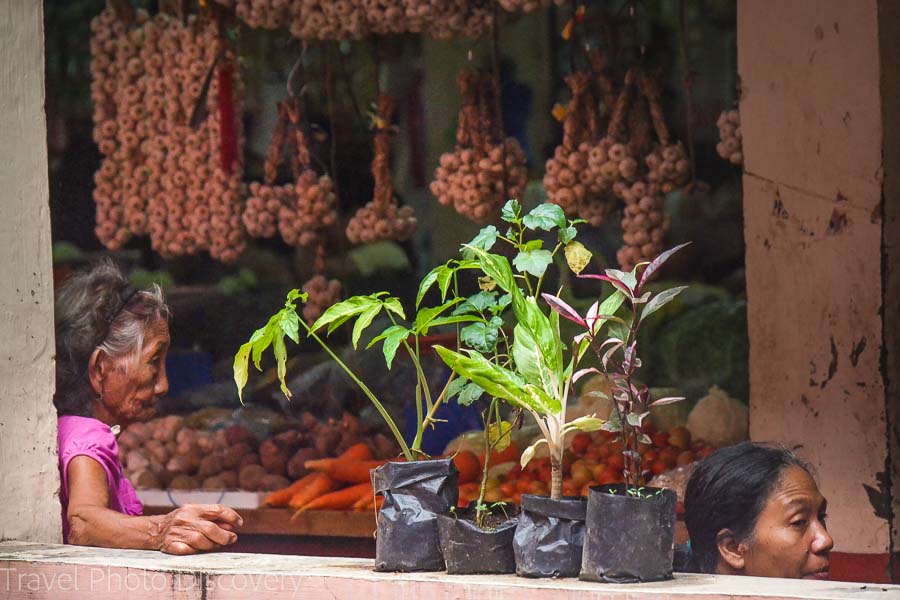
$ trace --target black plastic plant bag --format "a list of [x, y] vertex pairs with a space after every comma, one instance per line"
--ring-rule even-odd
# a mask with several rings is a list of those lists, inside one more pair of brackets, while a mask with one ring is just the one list
[[624, 484], [611, 486], [605, 485], [590, 488], [587, 506], [586, 529], [580, 579], [612, 583], [629, 583], [658, 581], [672, 578], [677, 495], [671, 490], [647, 487], [641, 489], [641, 497], [635, 497], [627, 493]]
[[437, 514], [445, 514], [458, 502], [458, 473], [452, 459], [409, 462], [391, 462], [372, 470], [371, 477], [375, 493], [385, 496], [377, 517], [375, 571], [439, 571], [445, 569], [440, 549], [437, 526]]
[[[460, 511], [458, 516], [438, 515], [438, 525], [441, 548], [448, 574], [507, 574], [515, 572], [515, 560], [512, 543], [518, 518], [513, 515], [490, 530], [482, 530], [474, 522], [475, 510]], [[506, 511], [511, 514], [518, 510], [514, 507], [506, 507]]]
[[521, 495], [521, 511], [513, 542], [517, 576], [542, 578], [555, 577], [575, 577], [580, 573], [585, 526], [586, 502], [584, 498], [567, 497], [556, 501], [547, 496]]

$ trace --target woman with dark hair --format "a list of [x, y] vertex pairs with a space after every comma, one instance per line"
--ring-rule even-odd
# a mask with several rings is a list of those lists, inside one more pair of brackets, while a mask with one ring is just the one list
[[56, 392], [53, 400], [57, 410], [63, 534], [66, 543], [119, 548], [151, 549], [180, 555], [219, 548], [237, 541], [233, 529], [243, 523], [238, 513], [222, 505], [185, 505], [165, 515], [141, 517], [143, 508], [130, 482], [124, 476], [115, 437], [118, 429], [153, 416], [157, 399], [168, 391], [165, 361], [169, 345], [168, 310], [158, 285], [145, 291], [132, 288], [121, 271], [110, 261], [104, 261], [88, 272], [76, 274], [61, 288], [56, 301]]
[[690, 539], [689, 570], [710, 573], [773, 577], [827, 579], [829, 570], [829, 555], [834, 543], [826, 528], [826, 501], [820, 492], [807, 465], [786, 449], [746, 442], [718, 451], [698, 464], [687, 485], [684, 498], [685, 520]]

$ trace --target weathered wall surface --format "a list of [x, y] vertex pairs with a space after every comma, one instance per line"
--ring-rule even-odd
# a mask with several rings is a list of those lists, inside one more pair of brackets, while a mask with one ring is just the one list
[[4, 386], [0, 409], [0, 468], [3, 484], [0, 488], [0, 538], [51, 542], [61, 540], [58, 494], [59, 482], [56, 454], [56, 424], [52, 398], [54, 382], [53, 302], [45, 115], [42, 3], [31, 0], [0, 0], [0, 109], [0, 247], [2, 251], [0, 298], [0, 378]]
[[738, 5], [738, 63], [742, 87], [741, 114], [745, 160], [744, 199], [751, 385], [751, 439], [770, 440], [793, 446], [817, 468], [820, 485], [829, 502], [829, 524], [839, 552], [887, 553], [890, 540], [885, 393], [882, 365], [883, 333], [882, 235], [883, 141], [878, 26], [878, 0], [822, 0], [799, 2], [741, 0]]

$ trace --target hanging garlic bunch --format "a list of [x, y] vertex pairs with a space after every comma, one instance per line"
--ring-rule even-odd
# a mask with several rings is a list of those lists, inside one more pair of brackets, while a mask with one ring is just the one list
[[735, 165], [739, 165], [743, 164], [742, 137], [740, 122], [740, 116], [738, 110], [724, 110], [717, 119], [717, 126], [719, 131], [720, 141], [716, 146], [716, 150], [720, 157]]

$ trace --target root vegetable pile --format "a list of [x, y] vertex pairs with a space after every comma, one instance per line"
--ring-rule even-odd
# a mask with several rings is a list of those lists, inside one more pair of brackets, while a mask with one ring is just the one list
[[387, 94], [380, 94], [377, 101], [376, 129], [374, 139], [374, 155], [372, 165], [374, 184], [373, 200], [358, 210], [349, 222], [346, 231], [347, 238], [354, 244], [366, 244], [381, 240], [408, 240], [418, 224], [411, 206], [398, 206], [394, 193], [390, 163], [390, 152], [394, 129], [391, 124], [394, 108], [392, 99]]
[[464, 70], [456, 78], [462, 101], [455, 149], [441, 156], [430, 189], [442, 205], [452, 205], [457, 212], [482, 225], [494, 218], [507, 199], [521, 196], [527, 181], [526, 157], [518, 142], [513, 138], [503, 136], [502, 125], [495, 109], [495, 95], [494, 82], [490, 75]]
[[742, 140], [739, 111], [735, 110], [726, 110], [721, 113], [717, 121], [717, 125], [719, 130], [720, 142], [717, 143], [716, 150], [720, 157], [735, 165], [740, 165], [743, 163]]
[[340, 419], [320, 420], [305, 412], [301, 425], [261, 440], [246, 428], [238, 425], [212, 431], [197, 429], [187, 426], [183, 416], [169, 416], [130, 425], [118, 437], [119, 450], [126, 476], [138, 489], [186, 489], [267, 491], [281, 489], [308, 474], [307, 462], [338, 455], [366, 440], [366, 458], [394, 456], [396, 449], [384, 434], [366, 431], [355, 417], [347, 413]]
[[127, 25], [108, 7], [92, 20], [92, 98], [94, 105], [94, 137], [104, 158], [95, 177], [96, 235], [111, 250], [118, 249], [134, 235], [150, 235], [153, 249], [165, 257], [206, 252], [224, 262], [233, 262], [246, 247], [240, 215], [242, 160], [239, 150], [243, 142], [240, 123], [243, 89], [234, 67], [235, 56], [223, 39], [215, 22], [190, 16], [186, 25], [174, 17], [162, 13], [151, 18], [146, 11], [138, 10], [134, 22]]

